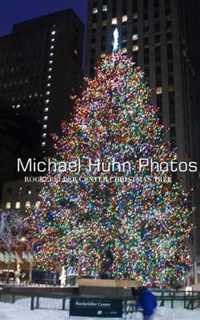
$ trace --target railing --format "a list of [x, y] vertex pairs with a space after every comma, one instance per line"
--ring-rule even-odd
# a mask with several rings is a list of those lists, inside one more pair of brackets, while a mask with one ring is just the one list
[[[59, 310], [69, 310], [69, 302], [71, 298], [86, 298], [91, 300], [95, 298], [106, 299], [113, 299], [111, 300], [120, 299], [123, 301], [123, 305], [124, 313], [126, 314], [131, 312], [135, 312], [135, 302], [131, 295], [131, 291], [127, 289], [123, 290], [127, 293], [122, 296], [114, 296], [115, 290], [107, 292], [105, 298], [101, 293], [101, 296], [90, 294], [86, 294], [77, 288], [61, 288], [57, 287], [40, 285], [36, 286], [24, 286], [20, 285], [15, 287], [9, 286], [5, 286], [1, 288], [0, 293], [0, 302], [14, 303], [19, 301], [27, 307], [29, 307], [31, 310], [44, 308], [48, 309]], [[200, 292], [198, 291], [187, 292], [183, 291], [163, 290], [153, 290], [153, 291], [157, 298], [158, 306], [165, 306], [175, 308], [177, 305], [185, 309], [192, 309], [200, 308]]]

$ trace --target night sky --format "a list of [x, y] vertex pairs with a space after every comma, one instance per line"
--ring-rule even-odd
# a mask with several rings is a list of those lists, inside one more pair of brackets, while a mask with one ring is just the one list
[[4, 35], [12, 31], [12, 25], [32, 18], [45, 15], [53, 12], [70, 8], [74, 9], [74, 10], [84, 23], [86, 20], [87, 4], [87, 0], [7, 0], [1, 1], [0, 8], [0, 36]]

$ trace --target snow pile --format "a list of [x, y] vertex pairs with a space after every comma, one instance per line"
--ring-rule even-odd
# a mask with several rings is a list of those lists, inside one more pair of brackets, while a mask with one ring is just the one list
[[[25, 300], [26, 299], [18, 301], [16, 304], [10, 304], [0, 303], [0, 320], [68, 320], [68, 311], [56, 310], [54, 311], [46, 309], [47, 310], [37, 310], [31, 311], [30, 308], [29, 299]], [[188, 310], [184, 310], [183, 308], [178, 308], [172, 309], [165, 307], [159, 307], [156, 314], [154, 320], [200, 320], [200, 310], [196, 310], [192, 311]], [[139, 313], [127, 316], [127, 320], [142, 320], [142, 315]], [[72, 318], [75, 320], [81, 319], [82, 320], [87, 319], [85, 318]], [[45, 307], [45, 299], [42, 303], [42, 307]], [[86, 318], [89, 320], [94, 319], [94, 318]], [[105, 320], [102, 317], [101, 320]]]

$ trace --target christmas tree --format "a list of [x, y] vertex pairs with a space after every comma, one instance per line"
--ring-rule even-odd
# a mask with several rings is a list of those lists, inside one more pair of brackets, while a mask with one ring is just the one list
[[[92, 80], [86, 78], [86, 87], [80, 97], [74, 97], [74, 117], [70, 124], [63, 122], [61, 126], [63, 134], [61, 138], [53, 136], [57, 155], [55, 162], [74, 163], [74, 170], [63, 170], [51, 171], [49, 178], [41, 193], [41, 207], [31, 214], [33, 240], [35, 244], [35, 252], [36, 265], [45, 270], [60, 271], [61, 267], [74, 265], [79, 276], [91, 276], [106, 273], [111, 277], [119, 279], [129, 278], [134, 279], [145, 285], [153, 285], [164, 286], [170, 285], [173, 281], [182, 279], [191, 266], [189, 241], [191, 230], [191, 212], [189, 208], [188, 195], [183, 191], [183, 187], [177, 182], [172, 182], [170, 170], [152, 170], [150, 162], [155, 161], [166, 164], [176, 160], [176, 153], [170, 150], [170, 145], [164, 141], [165, 131], [159, 119], [158, 108], [150, 104], [150, 90], [144, 81], [144, 74], [141, 68], [135, 66], [134, 62], [119, 50], [102, 58], [96, 68], [96, 77]], [[141, 159], [145, 159], [145, 166], [141, 167]], [[76, 163], [80, 165], [75, 168]]]

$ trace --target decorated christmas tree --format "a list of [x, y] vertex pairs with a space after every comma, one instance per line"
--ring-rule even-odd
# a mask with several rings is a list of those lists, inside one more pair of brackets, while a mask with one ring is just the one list
[[[159, 111], [157, 107], [150, 104], [150, 90], [145, 83], [143, 69], [135, 66], [134, 62], [119, 50], [101, 59], [96, 68], [96, 75], [94, 79], [86, 79], [86, 86], [80, 97], [74, 97], [74, 117], [70, 124], [65, 122], [61, 125], [63, 133], [62, 137], [53, 136], [57, 155], [54, 160], [59, 166], [49, 174], [49, 180], [42, 189], [40, 208], [33, 212], [30, 217], [33, 226], [32, 235], [35, 251], [35, 265], [45, 270], [60, 271], [62, 267], [74, 267], [79, 276], [92, 276], [104, 274], [116, 279], [134, 279], [145, 285], [166, 286], [183, 278], [191, 266], [190, 255], [191, 212], [189, 208], [188, 196], [178, 182], [172, 182], [171, 171], [166, 169], [168, 163], [176, 160], [176, 154], [164, 140], [165, 131], [159, 119]], [[61, 170], [60, 164], [71, 163], [70, 170]], [[164, 163], [164, 170], [159, 170], [152, 162]]]

